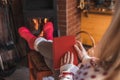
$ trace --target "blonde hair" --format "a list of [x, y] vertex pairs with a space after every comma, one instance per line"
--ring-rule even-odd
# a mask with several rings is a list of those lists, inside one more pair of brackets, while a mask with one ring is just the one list
[[[120, 68], [120, 8], [115, 15], [114, 15], [111, 23], [109, 27], [100, 41], [96, 46], [96, 48], [94, 48], [94, 52], [95, 52], [94, 56], [98, 57], [100, 59], [99, 63], [101, 67], [102, 66], [106, 71], [106, 69], [110, 71], [110, 72], [113, 77], [116, 76], [112, 74], [115, 73], [113, 74], [117, 73], [116, 74], [119, 72]], [[111, 80], [113, 80], [112, 77]]]

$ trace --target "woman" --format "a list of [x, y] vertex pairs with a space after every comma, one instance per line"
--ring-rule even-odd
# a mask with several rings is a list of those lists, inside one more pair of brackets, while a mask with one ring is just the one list
[[89, 52], [90, 56], [91, 55], [95, 57], [90, 57], [85, 50], [80, 42], [77, 42], [74, 46], [77, 52], [79, 57], [82, 61], [78, 66], [75, 66], [73, 63], [73, 55], [69, 53], [73, 53], [71, 52], [66, 53], [64, 57], [61, 60], [60, 76], [60, 80], [120, 80], [120, 62], [120, 8], [115, 14], [111, 23], [108, 29], [101, 40], [96, 46], [93, 50], [94, 50], [94, 54], [91, 53], [93, 52]]

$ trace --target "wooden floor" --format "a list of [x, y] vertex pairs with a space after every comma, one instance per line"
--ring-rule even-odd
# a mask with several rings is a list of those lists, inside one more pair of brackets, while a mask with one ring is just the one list
[[[84, 30], [88, 32], [92, 35], [95, 40], [95, 43], [98, 43], [105, 32], [109, 25], [111, 21], [112, 15], [107, 15], [93, 14], [89, 14], [88, 17], [85, 17], [82, 13], [81, 24], [81, 30]], [[89, 37], [84, 35], [81, 35], [82, 39], [82, 42], [89, 45], [91, 44]]]

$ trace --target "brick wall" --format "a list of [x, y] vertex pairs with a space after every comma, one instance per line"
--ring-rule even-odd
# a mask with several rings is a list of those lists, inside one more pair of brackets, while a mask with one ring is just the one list
[[80, 13], [79, 9], [77, 9], [78, 0], [58, 0], [58, 27], [60, 31], [60, 36], [69, 35], [74, 35], [78, 32], [80, 31]]
[[66, 35], [66, 24], [67, 26], [66, 19], [67, 21], [66, 16], [66, 0], [58, 0], [57, 4], [58, 2], [58, 27], [60, 31], [60, 37], [62, 35]]

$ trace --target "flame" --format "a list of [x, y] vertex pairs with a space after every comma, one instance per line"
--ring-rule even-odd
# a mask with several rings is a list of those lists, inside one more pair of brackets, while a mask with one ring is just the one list
[[48, 22], [48, 18], [44, 18], [44, 23], [47, 23]]
[[33, 21], [35, 25], [34, 26], [35, 30], [38, 30], [39, 26], [39, 24], [38, 19], [33, 18], [32, 21]]
[[[41, 18], [37, 19], [38, 18], [33, 18], [32, 21], [33, 21], [35, 30], [38, 30], [39, 28], [39, 24], [43, 24], [42, 23], [41, 19], [42, 20]], [[44, 24], [48, 22], [48, 18], [44, 18]], [[39, 36], [43, 36], [43, 31], [38, 35]]]

